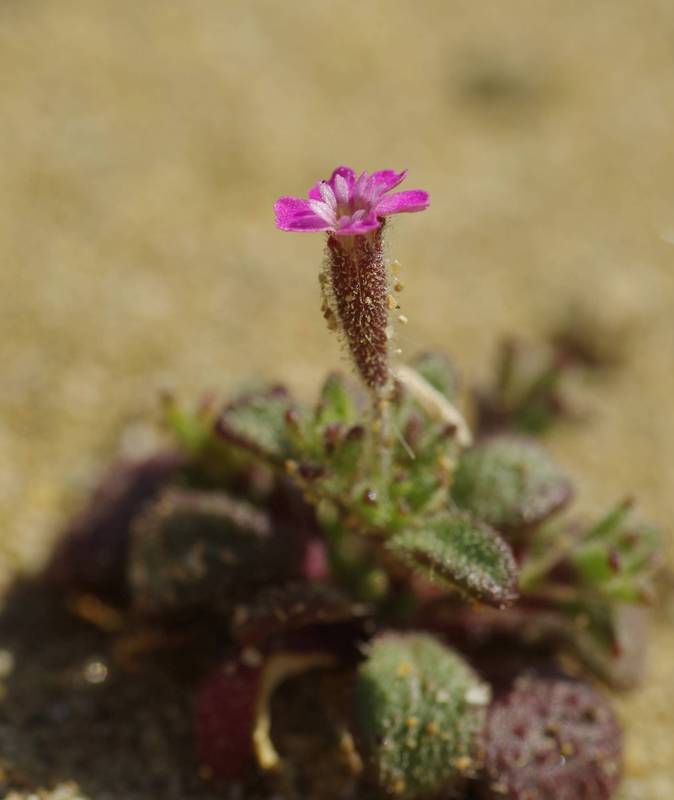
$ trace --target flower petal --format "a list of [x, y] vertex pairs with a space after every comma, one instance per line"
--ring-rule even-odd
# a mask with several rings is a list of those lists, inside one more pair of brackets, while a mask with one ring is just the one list
[[332, 226], [322, 218], [316, 215], [311, 215], [303, 218], [299, 218], [290, 223], [285, 227], [280, 229], [287, 231], [302, 232], [327, 231], [332, 230]]
[[368, 173], [364, 170], [355, 182], [352, 194], [355, 202], [361, 202], [364, 198], [364, 194], [368, 185]]
[[337, 224], [336, 210], [325, 202], [315, 200], [310, 200], [306, 202], [312, 212], [326, 221], [329, 225], [333, 226]]
[[422, 211], [428, 207], [430, 201], [428, 193], [422, 190], [407, 190], [382, 197], [377, 203], [375, 209], [377, 216], [385, 216], [398, 213]]
[[380, 195], [391, 190], [400, 184], [405, 178], [407, 174], [407, 169], [397, 173], [393, 170], [381, 170], [373, 173], [372, 178], [377, 187], [378, 195]]
[[329, 183], [325, 182], [321, 182], [319, 188], [320, 196], [324, 203], [325, 203], [335, 210], [337, 202], [336, 198], [335, 193]]
[[350, 190], [352, 188], [355, 181], [355, 173], [353, 169], [345, 166], [338, 166], [333, 172], [329, 182], [334, 190], [335, 182], [335, 178], [339, 175], [345, 179]]
[[277, 226], [281, 227], [286, 222], [295, 218], [299, 215], [303, 214], [312, 213], [307, 200], [294, 197], [285, 196], [278, 199], [274, 206]]
[[311, 209], [307, 200], [293, 197], [282, 197], [275, 204], [276, 225], [280, 229], [286, 231], [306, 231], [327, 230], [331, 227], [323, 218], [316, 215]]
[[429, 206], [429, 195], [423, 190], [412, 190], [387, 194], [404, 180], [408, 171], [381, 170], [370, 174], [363, 172], [358, 177], [350, 167], [340, 166], [333, 171], [329, 180], [316, 183], [309, 191], [308, 200], [292, 197], [282, 197], [275, 205], [277, 227], [283, 230], [302, 231], [331, 231], [340, 235], [354, 236], [366, 233], [380, 227], [382, 217], [397, 213], [421, 211]]
[[345, 177], [341, 175], [336, 175], [334, 178], [334, 192], [338, 205], [342, 206], [346, 206], [349, 204], [350, 196], [350, 187]]
[[328, 184], [334, 192], [335, 186], [335, 178], [339, 175], [345, 179], [350, 191], [355, 181], [355, 173], [351, 168], [344, 166], [338, 166], [333, 172], [329, 180], [318, 181], [309, 191], [308, 195], [309, 199], [318, 200], [322, 200], [321, 187], [322, 184]]
[[366, 217], [354, 220], [353, 217], [342, 227], [337, 228], [334, 232], [338, 236], [355, 235], [360, 235], [376, 229], [380, 227], [381, 222], [373, 212]]

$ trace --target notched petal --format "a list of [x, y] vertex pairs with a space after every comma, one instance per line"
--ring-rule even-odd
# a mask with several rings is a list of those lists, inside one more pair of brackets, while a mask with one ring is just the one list
[[334, 226], [336, 223], [336, 217], [335, 210], [325, 202], [321, 201], [309, 200], [308, 203], [310, 210], [317, 216], [327, 222], [330, 226]]
[[350, 198], [350, 188], [346, 179], [341, 175], [336, 175], [334, 179], [334, 192], [337, 203], [342, 206], [348, 205]]
[[422, 190], [407, 190], [382, 197], [376, 207], [376, 212], [378, 216], [385, 216], [393, 214], [402, 213], [416, 212], [424, 210], [429, 206], [430, 199], [428, 193]]
[[381, 223], [375, 214], [371, 213], [365, 217], [356, 219], [355, 215], [350, 218], [348, 222], [344, 222], [334, 233], [339, 236], [363, 234], [376, 229], [380, 227]]
[[371, 177], [374, 183], [377, 187], [377, 193], [380, 195], [390, 191], [403, 182], [407, 175], [407, 169], [397, 173], [395, 170], [381, 170], [373, 173]]
[[293, 197], [282, 197], [276, 202], [274, 207], [277, 227], [285, 231], [305, 231], [326, 230], [330, 227], [327, 222], [313, 211], [309, 201]]

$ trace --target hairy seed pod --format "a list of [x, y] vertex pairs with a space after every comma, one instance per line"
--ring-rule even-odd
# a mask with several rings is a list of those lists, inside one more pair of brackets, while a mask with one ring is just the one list
[[345, 337], [352, 357], [359, 373], [366, 385], [373, 390], [382, 389], [389, 381], [387, 325], [388, 321], [388, 279], [383, 257], [383, 226], [366, 235], [354, 236], [327, 236], [328, 256], [327, 262], [328, 280], [322, 282], [326, 298], [324, 312], [329, 322], [336, 320]]

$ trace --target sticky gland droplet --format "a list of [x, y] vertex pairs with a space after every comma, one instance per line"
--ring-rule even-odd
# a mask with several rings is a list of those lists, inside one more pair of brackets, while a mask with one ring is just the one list
[[460, 773], [467, 773], [471, 768], [473, 763], [470, 757], [466, 755], [455, 758], [453, 762], [455, 766]]
[[284, 415], [284, 420], [287, 425], [296, 430], [299, 426], [299, 415], [295, 409], [287, 409]]
[[398, 315], [398, 320], [401, 324], [405, 325], [409, 322], [408, 317], [403, 314], [399, 314], [401, 315]]
[[399, 677], [407, 677], [414, 673], [414, 668], [410, 662], [404, 661], [400, 662], [396, 670]]
[[363, 494], [363, 501], [366, 505], [373, 506], [377, 505], [378, 499], [377, 492], [372, 489], [366, 489]]
[[399, 280], [396, 280], [395, 284], [394, 285], [394, 290], [397, 292], [402, 292], [404, 288], [404, 284]]
[[262, 655], [258, 650], [252, 647], [245, 647], [241, 653], [240, 658], [241, 663], [250, 668], [255, 668], [261, 665], [263, 660]]

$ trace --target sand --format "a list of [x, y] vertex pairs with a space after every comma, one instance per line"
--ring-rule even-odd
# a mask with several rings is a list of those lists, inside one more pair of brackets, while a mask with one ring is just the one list
[[[390, 253], [402, 262], [403, 310], [411, 322], [397, 337], [405, 354], [432, 343], [451, 350], [468, 385], [484, 377], [496, 341], [504, 332], [537, 338], [573, 303], [599, 322], [608, 343], [622, 342], [624, 369], [581, 386], [580, 397], [591, 423], [566, 427], [549, 440], [559, 459], [578, 476], [580, 507], [595, 510], [629, 494], [667, 531], [671, 526], [674, 454], [674, 143], [674, 7], [669, 0], [574, 0], [562, 4], [548, 0], [309, 3], [247, 0], [154, 3], [135, 0], [5, 0], [0, 6], [0, 366], [0, 518], [0, 582], [38, 570], [62, 521], [113, 451], [139, 452], [152, 446], [157, 392], [170, 387], [187, 399], [208, 388], [223, 394], [267, 376], [285, 379], [297, 393], [310, 398], [326, 369], [343, 361], [338, 345], [321, 325], [317, 283], [321, 237], [284, 235], [273, 228], [271, 205], [279, 194], [299, 194], [339, 162], [366, 169], [409, 167], [408, 185], [430, 190], [431, 210], [391, 225]], [[81, 735], [64, 736], [37, 746], [16, 717], [28, 696], [37, 710], [54, 677], [49, 647], [24, 650], [16, 634], [6, 633], [7, 688], [1, 716], [0, 762], [21, 761], [25, 786], [15, 786], [13, 800], [45, 786], [54, 800], [78, 795], [94, 799], [130, 797], [117, 778], [106, 783], [100, 760], [81, 755]], [[649, 680], [642, 689], [617, 700], [627, 731], [627, 775], [623, 798], [658, 800], [674, 796], [674, 615], [671, 605], [657, 609]], [[83, 659], [94, 657], [97, 644], [72, 637]], [[52, 770], [46, 751], [57, 746], [64, 753]], [[52, 641], [56, 661], [76, 657]]]

